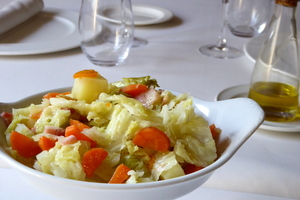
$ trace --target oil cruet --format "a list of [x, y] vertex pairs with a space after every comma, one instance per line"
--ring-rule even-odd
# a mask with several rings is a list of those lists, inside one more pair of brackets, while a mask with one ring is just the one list
[[255, 64], [252, 75], [251, 84], [248, 97], [256, 101], [263, 109], [265, 113], [265, 120], [277, 122], [286, 122], [294, 120], [297, 115], [299, 88], [299, 63], [297, 37], [296, 20], [295, 15], [297, 4], [297, 0], [275, 0], [275, 9], [268, 28], [264, 43], [263, 43]]

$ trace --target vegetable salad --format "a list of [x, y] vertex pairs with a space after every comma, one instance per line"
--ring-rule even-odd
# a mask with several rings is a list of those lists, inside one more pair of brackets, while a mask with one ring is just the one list
[[220, 130], [195, 113], [192, 97], [187, 94], [183, 94], [176, 96], [169, 91], [158, 89], [157, 81], [148, 76], [136, 78], [123, 78], [120, 82], [110, 83], [95, 70], [83, 70], [74, 74], [74, 84], [71, 91], [64, 93], [53, 93], [45, 94], [40, 104], [32, 104], [25, 108], [13, 109], [12, 113], [1, 113], [2, 117], [6, 120], [8, 126], [5, 133], [9, 147], [7, 149], [12, 156], [20, 162], [39, 171], [60, 177], [77, 180], [106, 183], [139, 183], [156, 181], [178, 177], [202, 169], [214, 162], [217, 157], [215, 140]]

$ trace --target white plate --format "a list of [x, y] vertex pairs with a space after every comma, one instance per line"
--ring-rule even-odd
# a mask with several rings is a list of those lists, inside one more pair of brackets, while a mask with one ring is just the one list
[[[274, 131], [283, 132], [300, 132], [300, 118], [297, 118], [297, 120], [290, 122], [279, 123], [267, 121], [264, 121], [262, 125], [259, 127], [262, 129]], [[249, 89], [249, 85], [238, 85], [240, 86], [236, 86], [228, 88], [222, 91], [217, 95], [216, 100], [219, 101], [223, 100], [236, 98], [243, 97], [247, 97]]]
[[[165, 22], [169, 20], [173, 17], [173, 13], [170, 11], [166, 9], [160, 7], [145, 5], [133, 5], [132, 7], [134, 18], [134, 25], [139, 25], [137, 26], [156, 24]], [[113, 9], [105, 10], [105, 11], [102, 17], [104, 17], [108, 20], [116, 23], [120, 23], [120, 12], [119, 12], [112, 8]]]
[[79, 16], [78, 12], [58, 10], [56, 9], [45, 9], [39, 13], [20, 25], [0, 36], [0, 55], [23, 55], [38, 54], [54, 52], [61, 51], [77, 47], [80, 45], [80, 41], [78, 29], [77, 30], [78, 16]]

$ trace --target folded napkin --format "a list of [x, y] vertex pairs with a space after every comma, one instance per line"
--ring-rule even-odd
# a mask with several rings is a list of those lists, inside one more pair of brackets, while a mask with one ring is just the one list
[[12, 2], [0, 10], [0, 35], [4, 33], [32, 17], [33, 16], [43, 9], [44, 5], [43, 0], [17, 0]]

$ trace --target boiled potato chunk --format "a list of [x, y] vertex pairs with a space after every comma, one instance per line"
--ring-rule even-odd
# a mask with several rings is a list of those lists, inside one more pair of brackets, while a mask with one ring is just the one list
[[108, 81], [103, 77], [99, 75], [100, 76], [94, 77], [85, 77], [75, 78], [74, 83], [72, 90], [72, 97], [76, 99], [86, 101], [84, 102], [90, 103], [93, 101], [94, 101], [99, 97], [100, 93], [106, 93], [108, 89]]
[[170, 169], [166, 171], [162, 172], [162, 175], [161, 173], [160, 178], [164, 180], [174, 178], [185, 175], [184, 171], [178, 162], [176, 165], [175, 165]]

